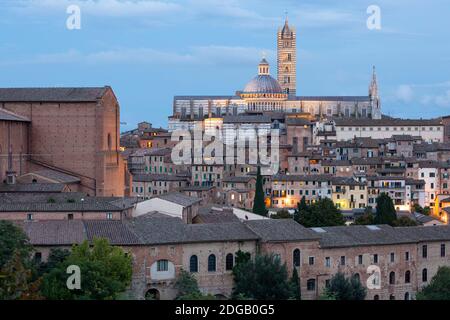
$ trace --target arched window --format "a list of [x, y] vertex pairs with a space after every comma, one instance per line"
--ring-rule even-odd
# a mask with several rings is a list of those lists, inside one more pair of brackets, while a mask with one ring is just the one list
[[112, 148], [112, 142], [111, 135], [112, 134], [108, 133], [107, 138], [108, 150], [111, 150]]
[[427, 282], [428, 281], [427, 270], [426, 268], [422, 270], [422, 280], [423, 282]]
[[374, 295], [374, 300], [379, 300], [379, 295]]
[[233, 254], [230, 253], [226, 255], [226, 270], [232, 270], [234, 265], [234, 258]]
[[389, 275], [389, 284], [393, 285], [394, 283], [395, 285], [395, 272], [391, 272]]
[[405, 283], [410, 283], [411, 273], [409, 270], [405, 272]]
[[315, 289], [315, 279], [310, 279], [308, 280], [307, 281], [307, 290], [310, 291], [314, 291]]
[[404, 300], [410, 300], [410, 297], [409, 292], [406, 292], [404, 296]]
[[300, 251], [299, 249], [295, 249], [293, 252], [293, 264], [295, 267], [299, 267], [300, 265]]
[[208, 260], [208, 272], [215, 272], [216, 270], [216, 256], [214, 254], [210, 254], [212, 255], [209, 255]]
[[190, 272], [198, 272], [198, 257], [196, 255], [192, 255], [190, 258]]

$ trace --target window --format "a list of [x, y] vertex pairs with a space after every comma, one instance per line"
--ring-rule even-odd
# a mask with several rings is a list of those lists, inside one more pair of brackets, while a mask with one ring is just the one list
[[395, 253], [391, 253], [390, 256], [390, 262], [393, 263], [395, 262]]
[[428, 281], [427, 270], [426, 268], [422, 270], [422, 280], [423, 282], [427, 282]]
[[358, 273], [356, 273], [353, 275], [354, 279], [356, 279], [359, 283], [360, 281], [360, 274]]
[[158, 260], [157, 263], [157, 271], [159, 272], [168, 271], [168, 260]]
[[409, 261], [410, 257], [409, 252], [405, 252], [405, 261]]
[[216, 256], [214, 254], [210, 254], [212, 255], [209, 255], [208, 260], [208, 272], [215, 272], [216, 270]]
[[198, 272], [198, 257], [196, 255], [192, 255], [190, 258], [190, 272]]
[[311, 279], [307, 280], [307, 290], [310, 291], [315, 291], [315, 279]]
[[389, 298], [389, 300], [395, 300], [395, 296], [391, 294]]
[[363, 264], [363, 255], [359, 255], [358, 258], [358, 264], [361, 265]]
[[341, 266], [345, 266], [346, 261], [346, 257], [345, 256], [341, 256], [340, 261]]
[[409, 270], [405, 272], [405, 283], [410, 283], [411, 274]]
[[73, 214], [68, 214], [68, 220], [73, 220], [74, 217]]
[[295, 267], [299, 267], [300, 265], [300, 251], [299, 249], [295, 249], [293, 252], [293, 264]]
[[378, 263], [378, 254], [374, 254], [373, 257], [373, 261], [374, 263]]
[[309, 257], [309, 265], [314, 265], [315, 262], [315, 258], [313, 257]]
[[404, 298], [404, 300], [410, 300], [410, 297], [409, 292], [406, 292]]
[[36, 252], [34, 256], [34, 262], [39, 263], [41, 263], [42, 259], [42, 253], [40, 252]]
[[379, 300], [379, 295], [374, 295], [374, 300]]
[[230, 253], [226, 255], [226, 270], [232, 270], [234, 265], [234, 258], [233, 254]]
[[390, 285], [394, 285], [395, 283], [395, 272], [390, 272], [389, 277], [389, 283]]
[[427, 245], [423, 245], [422, 248], [422, 256], [423, 258], [427, 258]]
[[28, 213], [27, 216], [27, 220], [30, 220], [28, 221], [33, 220], [33, 214], [32, 213]]
[[445, 257], [446, 255], [446, 249], [445, 244], [441, 244], [440, 251], [440, 253], [441, 257]]
[[106, 219], [109, 220], [113, 219], [113, 214], [111, 213], [107, 213], [106, 215]]
[[330, 257], [326, 257], [325, 260], [325, 266], [327, 267], [331, 267], [331, 261]]

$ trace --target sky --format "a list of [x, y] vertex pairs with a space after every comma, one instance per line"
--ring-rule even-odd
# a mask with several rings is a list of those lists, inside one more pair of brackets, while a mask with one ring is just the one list
[[[297, 29], [297, 95], [367, 95], [372, 66], [376, 66], [383, 113], [394, 117], [415, 118], [428, 118], [450, 114], [450, 5], [448, 0], [348, 0], [344, 1], [316, 0], [58, 0], [0, 0], [0, 87], [111, 86], [119, 100], [121, 111], [122, 130], [133, 129], [139, 121], [148, 121], [157, 127], [167, 127], [167, 117], [172, 114], [173, 95], [232, 95], [256, 75], [258, 62], [264, 54], [271, 65], [271, 74], [276, 77], [276, 32], [283, 24], [287, 12], [289, 24]], [[81, 14], [80, 29], [67, 29], [67, 21], [71, 14], [66, 11], [70, 5], [78, 5]], [[380, 8], [380, 29], [369, 29], [366, 22], [372, 13], [367, 10], [372, 4]]]

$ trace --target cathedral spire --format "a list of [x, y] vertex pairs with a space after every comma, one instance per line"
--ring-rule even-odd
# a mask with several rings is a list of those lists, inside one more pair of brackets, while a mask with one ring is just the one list
[[372, 79], [371, 81], [369, 89], [369, 96], [371, 96], [373, 98], [378, 97], [378, 85], [377, 80], [376, 69], [374, 65], [373, 67]]

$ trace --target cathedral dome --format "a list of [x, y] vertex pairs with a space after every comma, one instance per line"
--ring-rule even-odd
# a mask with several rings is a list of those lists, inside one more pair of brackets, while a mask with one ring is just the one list
[[259, 65], [259, 71], [257, 76], [253, 78], [250, 82], [248, 82], [243, 91], [245, 93], [254, 93], [258, 94], [263, 93], [284, 93], [280, 85], [277, 80], [270, 76], [269, 71], [269, 64], [264, 58]]
[[243, 92], [248, 93], [282, 93], [282, 89], [277, 80], [272, 77], [269, 75], [258, 75], [249, 82], [247, 84], [245, 87]]

